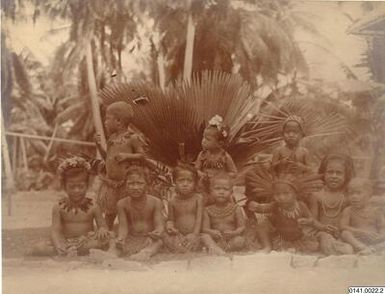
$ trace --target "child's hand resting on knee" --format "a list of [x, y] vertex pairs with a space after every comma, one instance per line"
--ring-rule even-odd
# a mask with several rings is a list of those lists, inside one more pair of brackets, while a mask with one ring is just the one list
[[166, 229], [167, 233], [171, 235], [175, 235], [178, 234], [178, 231], [173, 225], [167, 224]]
[[162, 231], [158, 229], [156, 229], [148, 233], [148, 236], [153, 239], [160, 239], [162, 234]]
[[314, 220], [310, 218], [299, 218], [298, 220], [298, 224], [304, 226], [312, 226], [314, 224]]
[[213, 229], [215, 230], [211, 230], [210, 234], [215, 240], [220, 239], [223, 237], [221, 232], [218, 230]]
[[106, 239], [108, 237], [109, 233], [107, 229], [103, 227], [102, 227], [98, 230], [97, 234], [97, 238], [100, 239]]
[[197, 234], [192, 233], [187, 235], [186, 236], [186, 242], [187, 240], [186, 247], [189, 251], [190, 250], [195, 247], [195, 246], [199, 240], [199, 235]]
[[326, 225], [323, 225], [321, 230], [332, 235], [338, 234], [339, 230], [338, 228], [332, 225], [324, 224]]
[[236, 236], [237, 235], [233, 232], [235, 231], [226, 231], [222, 233], [224, 234], [223, 235], [225, 239], [230, 239]]

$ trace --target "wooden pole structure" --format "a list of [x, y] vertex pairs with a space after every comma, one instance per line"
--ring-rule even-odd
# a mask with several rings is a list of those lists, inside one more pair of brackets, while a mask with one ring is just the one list
[[12, 215], [12, 193], [14, 193], [15, 189], [15, 185], [14, 178], [12, 170], [11, 165], [9, 154], [9, 150], [8, 145], [5, 134], [5, 130], [3, 116], [1, 113], [1, 135], [2, 155], [3, 159], [6, 182], [5, 184], [7, 193], [8, 201], [8, 216]]
[[14, 136], [26, 138], [31, 139], [36, 139], [49, 141], [53, 140], [54, 141], [68, 143], [82, 145], [91, 146], [96, 147], [96, 144], [94, 142], [75, 140], [71, 139], [57, 138], [52, 139], [52, 137], [43, 136], [37, 135], [26, 134], [14, 132], [5, 132], [5, 135], [10, 136]]
[[91, 42], [87, 42], [86, 55], [87, 72], [88, 84], [90, 92], [91, 102], [95, 131], [101, 135], [101, 145], [105, 151], [106, 149], [106, 142], [100, 111], [95, 78], [94, 68], [93, 64], [92, 55]]
[[12, 141], [12, 149], [10, 150], [11, 154], [11, 158], [12, 171], [14, 175], [14, 177], [17, 177], [17, 167], [18, 149], [18, 138], [16, 137], [14, 137]]
[[22, 155], [23, 164], [25, 172], [26, 171], [28, 171], [28, 162], [26, 148], [25, 141], [23, 137], [20, 137], [20, 144]]
[[[186, 43], [184, 61], [183, 76], [184, 80], [190, 82], [191, 78], [192, 71], [193, 57], [193, 52], [195, 33], [195, 25], [194, 25], [191, 12], [190, 12], [188, 16], [187, 30], [186, 35]], [[191, 4], [191, 0], [187, 3], [188, 11], [190, 11]]]

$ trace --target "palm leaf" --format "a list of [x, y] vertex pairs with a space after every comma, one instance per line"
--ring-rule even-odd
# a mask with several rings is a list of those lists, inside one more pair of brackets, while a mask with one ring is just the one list
[[[225, 123], [230, 126], [230, 131], [227, 148], [236, 159], [238, 165], [243, 165], [256, 150], [262, 150], [271, 144], [266, 138], [276, 141], [280, 137], [272, 138], [268, 132], [259, 140], [254, 136], [252, 140], [242, 141], [243, 128], [249, 122], [251, 112], [254, 116], [259, 110], [260, 101], [251, 95], [251, 88], [240, 76], [214, 71], [204, 71], [199, 75], [195, 75], [190, 83], [178, 81], [163, 92], [158, 87], [142, 83], [122, 84], [117, 84], [107, 87], [101, 91], [100, 96], [105, 106], [113, 102], [122, 100], [131, 104], [135, 111], [134, 125], [148, 138], [150, 147], [150, 154], [155, 158], [169, 165], [174, 165], [179, 158], [179, 147], [182, 142], [188, 159], [193, 160], [201, 149], [201, 140], [203, 131], [207, 123], [214, 115], [218, 114], [223, 117]], [[145, 105], [136, 105], [132, 102], [139, 97], [147, 97], [149, 102]]]

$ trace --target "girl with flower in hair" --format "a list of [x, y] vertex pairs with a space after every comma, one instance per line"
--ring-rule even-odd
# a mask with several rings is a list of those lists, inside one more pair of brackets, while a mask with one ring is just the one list
[[[64, 160], [58, 167], [58, 172], [62, 186], [67, 196], [62, 198], [53, 206], [52, 213], [51, 239], [36, 245], [29, 254], [34, 255], [53, 256], [51, 255], [67, 256], [86, 255], [90, 249], [107, 249], [109, 246], [109, 241], [110, 235], [100, 209], [98, 205], [90, 198], [86, 197], [89, 181], [90, 164], [84, 159], [80, 157], [72, 157]], [[94, 227], [94, 221], [96, 222], [97, 230]]]
[[229, 130], [228, 126], [224, 125], [222, 117], [216, 114], [209, 122], [208, 126], [204, 130], [202, 142], [202, 151], [198, 155], [195, 165], [201, 179], [201, 185], [203, 185], [206, 191], [208, 188], [208, 180], [214, 175], [220, 172], [227, 172], [230, 176], [235, 177], [237, 169], [231, 156], [225, 151], [224, 146], [229, 135]]

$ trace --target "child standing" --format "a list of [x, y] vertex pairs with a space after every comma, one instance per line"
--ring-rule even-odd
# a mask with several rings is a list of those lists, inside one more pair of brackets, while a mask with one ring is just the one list
[[[51, 255], [70, 256], [83, 255], [88, 253], [89, 249], [107, 249], [109, 245], [109, 233], [100, 209], [91, 199], [86, 197], [89, 181], [89, 174], [90, 166], [88, 162], [82, 158], [78, 157], [72, 157], [64, 160], [58, 167], [58, 172], [62, 186], [67, 196], [61, 199], [53, 206], [52, 213], [51, 240], [35, 246], [32, 250], [31, 255]], [[94, 220], [96, 223], [98, 230], [94, 231]]]
[[352, 245], [355, 250], [362, 254], [368, 254], [385, 250], [385, 216], [381, 208], [377, 208], [370, 205], [369, 201], [373, 191], [371, 182], [366, 179], [354, 178], [348, 187], [348, 193], [350, 202], [350, 206], [345, 208], [342, 214], [341, 223], [342, 234], [341, 235], [342, 239]]
[[[144, 152], [144, 144], [138, 135], [129, 129], [134, 114], [132, 107], [128, 104], [124, 102], [115, 102], [107, 107], [105, 121], [105, 126], [108, 138], [107, 145], [107, 151], [103, 151], [97, 140], [97, 145], [101, 152], [105, 157], [105, 166], [104, 171], [99, 174], [102, 184], [98, 193], [98, 202], [105, 214], [105, 218], [109, 229], [112, 230], [116, 214], [116, 204], [121, 198], [125, 197], [124, 184], [126, 171], [128, 167], [134, 163], [141, 164]], [[99, 172], [103, 165], [99, 164]]]
[[[229, 134], [228, 129], [223, 123], [223, 118], [216, 114], [210, 121], [203, 134], [202, 145], [202, 150], [198, 155], [195, 165], [201, 179], [200, 185], [204, 191], [208, 193], [209, 179], [214, 175], [220, 172], [226, 172], [232, 176], [235, 177], [237, 170], [232, 158], [223, 148]], [[212, 199], [206, 199], [206, 202], [212, 203]]]
[[197, 251], [200, 247], [200, 234], [202, 222], [203, 210], [203, 199], [201, 195], [196, 192], [196, 187], [198, 180], [198, 174], [196, 170], [193, 166], [186, 164], [180, 164], [173, 170], [173, 177], [176, 187], [176, 193], [168, 204], [168, 218], [166, 226], [166, 231], [167, 233], [164, 239], [164, 242], [167, 248], [172, 252], [182, 253], [192, 251]]
[[272, 168], [273, 173], [276, 178], [290, 174], [295, 176], [304, 174], [311, 171], [310, 164], [310, 159], [308, 150], [300, 145], [300, 140], [305, 136], [303, 119], [301, 117], [294, 115], [290, 115], [283, 124], [282, 132], [285, 145], [277, 148], [273, 151]]
[[127, 197], [122, 199], [117, 203], [118, 219], [119, 224], [118, 231], [118, 236], [116, 242], [116, 246], [122, 256], [130, 256], [133, 260], [145, 261], [158, 252], [163, 244], [161, 238], [164, 233], [164, 222], [162, 212], [162, 203], [160, 199], [147, 194], [148, 176], [144, 168], [137, 166], [132, 166], [127, 169], [127, 173], [125, 187]]
[[249, 202], [248, 207], [250, 211], [262, 213], [270, 212], [269, 221], [275, 230], [270, 248], [265, 248], [266, 252], [268, 249], [281, 250], [293, 250], [301, 252], [313, 252], [318, 250], [318, 243], [315, 237], [311, 236], [309, 232], [311, 227], [319, 229], [322, 226], [314, 219], [306, 205], [302, 202], [297, 200], [298, 189], [291, 178], [285, 179], [286, 178], [274, 181], [273, 189], [275, 202], [266, 204], [259, 204], [253, 201]]
[[242, 250], [245, 245], [245, 240], [242, 235], [245, 229], [245, 219], [240, 207], [238, 205], [234, 204], [231, 198], [232, 192], [232, 179], [230, 175], [224, 173], [220, 173], [213, 176], [210, 180], [210, 193], [215, 202], [213, 205], [209, 206], [205, 209], [203, 217], [202, 236], [202, 241], [208, 249], [210, 253], [221, 255], [228, 251], [235, 251]]
[[324, 189], [310, 196], [309, 206], [313, 215], [323, 226], [322, 231], [318, 232], [318, 236], [320, 244], [320, 251], [326, 255], [352, 254], [353, 248], [348, 244], [340, 241], [340, 229], [339, 229], [342, 212], [349, 204], [346, 195], [346, 189], [354, 173], [353, 160], [348, 156], [337, 154], [331, 154], [324, 157], [319, 168], [319, 174], [321, 174], [324, 182]]

